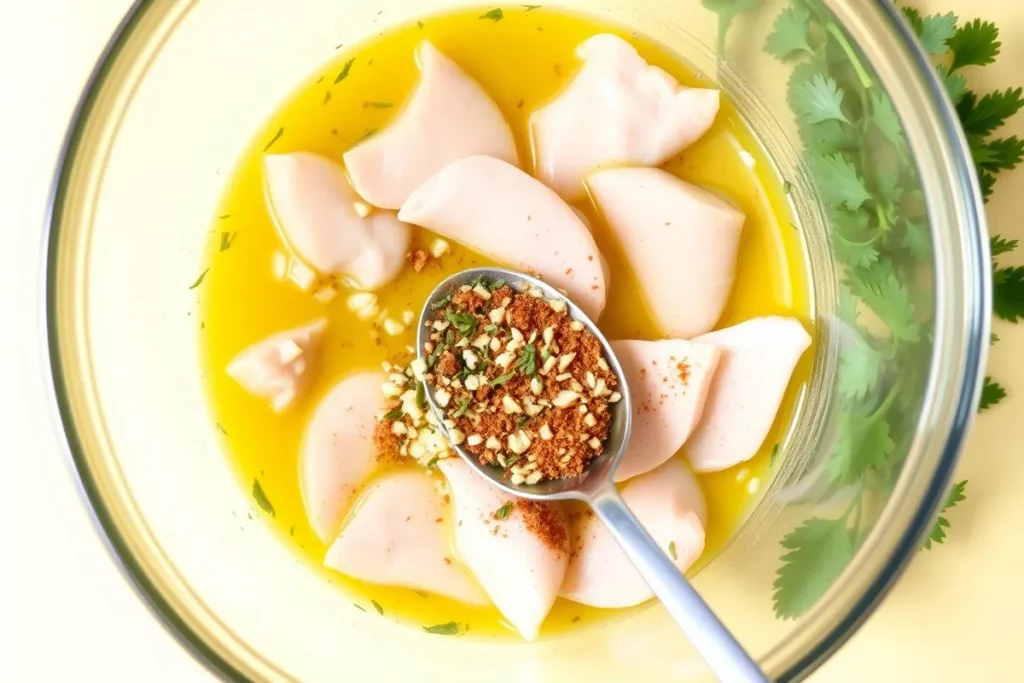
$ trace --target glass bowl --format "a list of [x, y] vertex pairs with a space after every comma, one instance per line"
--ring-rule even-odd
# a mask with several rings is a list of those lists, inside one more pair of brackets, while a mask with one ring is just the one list
[[[46, 274], [48, 339], [54, 391], [71, 458], [98, 526], [128, 578], [180, 642], [224, 678], [244, 680], [390, 679], [524, 681], [645, 678], [652, 681], [706, 680], [708, 671], [657, 604], [618, 619], [529, 644], [437, 637], [353, 609], [347, 596], [301, 562], [259, 519], [222, 452], [206, 408], [191, 289], [223, 185], [254, 132], [295, 87], [334, 53], [391, 25], [478, 3], [458, 0], [280, 0], [140, 0], [118, 28], [87, 86], [68, 134], [54, 187]], [[802, 3], [841, 49], [809, 56], [859, 78], [873, 107], [891, 103], [896, 128], [880, 138], [877, 130], [838, 154], [857, 155], [863, 168], [895, 163], [914, 202], [914, 245], [906, 222], [900, 260], [889, 268], [867, 264], [850, 279], [849, 234], [836, 229], [836, 197], [844, 178], [810, 159], [785, 93], [795, 65], [766, 56], [762, 46], [784, 4], [711, 0], [559, 0], [552, 5], [624, 25], [659, 41], [723, 87], [785, 180], [794, 221], [806, 249], [818, 345], [813, 376], [784, 442], [763, 498], [731, 544], [693, 578], [697, 588], [774, 680], [803, 677], [836, 649], [870, 613], [917, 551], [942, 500], [977, 399], [988, 341], [989, 263], [981, 196], [955, 112], [927, 59], [888, 1], [842, 0]], [[913, 306], [896, 330], [891, 324], [893, 308]], [[836, 475], [836, 458], [863, 464]], [[752, 7], [724, 24], [730, 7]]]

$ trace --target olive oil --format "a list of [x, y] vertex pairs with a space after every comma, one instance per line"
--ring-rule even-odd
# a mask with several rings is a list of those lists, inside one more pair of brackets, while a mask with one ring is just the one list
[[[579, 68], [575, 47], [594, 33], [614, 32], [632, 43], [646, 59], [693, 88], [712, 85], [667, 50], [615, 26], [542, 8], [533, 11], [506, 9], [500, 17], [481, 11], [429, 18], [394, 29], [342, 53], [302, 85], [257, 134], [228, 185], [214, 223], [201, 302], [200, 331], [212, 416], [247, 491], [256, 479], [276, 514], [266, 520], [277, 527], [282, 537], [332, 581], [349, 589], [355, 602], [372, 611], [378, 603], [388, 617], [401, 617], [423, 626], [454, 621], [471, 624], [473, 635], [514, 635], [494, 609], [476, 609], [409, 590], [374, 586], [351, 580], [320, 566], [326, 549], [307, 524], [298, 479], [298, 451], [303, 427], [320, 397], [342, 377], [358, 371], [380, 369], [381, 362], [401, 356], [414, 342], [414, 329], [393, 337], [359, 319], [346, 306], [346, 290], [326, 305], [273, 273], [274, 258], [287, 252], [264, 203], [261, 160], [264, 153], [310, 151], [336, 159], [363, 138], [388, 125], [411, 94], [419, 77], [413, 51], [422, 40], [430, 40], [478, 81], [501, 108], [514, 130], [523, 166], [530, 170], [529, 118], [532, 112], [555, 97]], [[726, 99], [714, 125], [704, 137], [664, 167], [680, 177], [728, 196], [747, 214], [737, 267], [737, 280], [719, 328], [756, 316], [779, 314], [809, 320], [810, 302], [802, 245], [787, 216], [781, 181]], [[322, 316], [329, 320], [306, 392], [287, 411], [276, 415], [265, 401], [249, 395], [223, 371], [235, 353], [266, 336]], [[699, 477], [709, 506], [708, 542], [701, 563], [709, 561], [723, 548], [759, 495], [776, 442], [790, 420], [798, 394], [810, 371], [809, 353], [796, 372], [775, 426], [758, 457], [729, 471]], [[608, 305], [599, 323], [608, 338], [663, 338], [644, 301], [638, 283], [599, 216], [588, 203], [580, 205], [592, 221], [595, 237], [611, 268]], [[440, 264], [417, 274], [407, 267], [396, 281], [377, 292], [380, 306], [398, 319], [405, 310], [417, 315], [430, 290], [446, 275], [490, 261], [455, 244]], [[626, 613], [588, 608], [559, 599], [543, 628], [542, 635]], [[416, 228], [417, 245], [428, 249], [434, 235]]]

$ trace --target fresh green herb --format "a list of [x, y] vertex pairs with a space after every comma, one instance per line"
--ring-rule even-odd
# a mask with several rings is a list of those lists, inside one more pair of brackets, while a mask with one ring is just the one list
[[1018, 245], [1018, 240], [1006, 240], [999, 236], [994, 236], [990, 238], [990, 247], [991, 255], [995, 256], [1014, 251]]
[[498, 332], [498, 328], [497, 325], [491, 324], [489, 324], [484, 328], [487, 333], [493, 335]]
[[384, 612], [384, 611], [381, 605], [375, 600], [371, 600], [371, 603], [378, 613], [379, 614], [383, 616]]
[[541, 357], [542, 361], [546, 361], [552, 355], [552, 351], [551, 351], [549, 346], [545, 346], [541, 351]]
[[416, 390], [415, 397], [417, 407], [421, 410], [425, 409], [427, 405], [426, 400], [424, 382], [417, 382], [416, 386]]
[[227, 433], [225, 429], [221, 424], [221, 423], [217, 422], [216, 425], [217, 430], [221, 432], [223, 435], [227, 436]]
[[267, 151], [281, 138], [284, 132], [284, 128], [281, 127], [263, 149], [263, 153]]
[[506, 458], [505, 467], [511, 467], [517, 462], [521, 459], [519, 455], [513, 455]]
[[773, 467], [778, 454], [779, 449], [779, 445], [777, 442], [773, 447], [770, 457], [769, 462], [769, 467]]
[[324, 96], [322, 102], [323, 105], [325, 105], [330, 101], [332, 97], [332, 93], [328, 90], [329, 91], [325, 91]]
[[222, 252], [228, 249], [232, 246], [234, 240], [237, 233], [221, 232], [220, 251]]
[[499, 375], [491, 380], [489, 384], [493, 387], [502, 385], [514, 377], [516, 373], [509, 373], [507, 374]]
[[504, 279], [499, 279], [488, 284], [487, 287], [489, 291], [493, 292], [505, 286], [506, 282]]
[[203, 271], [197, 279], [190, 285], [188, 289], [191, 290], [195, 289], [200, 286], [209, 270], [209, 268]]
[[[853, 493], [848, 509], [836, 519], [814, 517], [782, 538], [784, 553], [774, 586], [773, 599], [776, 615], [783, 619], [798, 618], [820, 598], [851, 559], [872, 522], [865, 510], [899, 475], [908, 451], [907, 435], [912, 433], [931, 354], [931, 304], [908, 286], [931, 250], [927, 216], [901, 122], [892, 104], [829, 15], [814, 3], [797, 2], [778, 16], [765, 47], [770, 54], [794, 64], [786, 96], [796, 115], [807, 163], [830, 213], [832, 240], [843, 281], [840, 290], [838, 317], [844, 332], [836, 385], [835, 441], [825, 467], [830, 483]], [[1009, 89], [980, 96], [968, 88], [962, 67], [990, 64], [999, 53], [998, 29], [988, 22], [974, 21], [960, 26], [952, 13], [923, 16], [907, 8], [903, 12], [927, 51], [945, 63], [935, 68], [958, 109], [986, 198], [991, 192], [998, 174], [1024, 161], [1024, 142], [1014, 136], [995, 138], [994, 133], [1024, 106], [1024, 89]], [[1024, 316], [1024, 267], [993, 264], [995, 314], [1013, 322]], [[706, 2], [726, 20], [750, 3]], [[1001, 400], [1002, 387], [989, 378], [982, 406]], [[991, 242], [993, 256], [1012, 252], [1017, 243], [997, 237]], [[857, 312], [868, 309], [882, 326], [862, 326]]]
[[456, 635], [459, 631], [457, 622], [452, 621], [447, 623], [424, 627], [425, 632], [438, 635]]
[[674, 541], [669, 543], [668, 550], [670, 556], [674, 561], [677, 560], [677, 556], [676, 545]]
[[352, 58], [347, 61], [335, 79], [333, 84], [337, 84], [339, 83], [347, 78], [356, 58]]
[[783, 184], [783, 193], [788, 196], [791, 192], [792, 188], [792, 184], [790, 181], [786, 180]]
[[505, 520], [513, 508], [513, 503], [510, 501], [504, 504], [500, 507], [493, 513], [493, 517], [498, 520]]
[[400, 406], [384, 414], [383, 418], [387, 420], [394, 421], [401, 419], [404, 413]]
[[530, 423], [534, 418], [525, 415], [520, 417], [516, 420], [516, 424], [517, 428], [523, 427]]
[[455, 418], [465, 415], [468, 410], [471, 400], [470, 396], [464, 396], [460, 401], [458, 408], [454, 414]]
[[445, 317], [463, 337], [470, 337], [475, 331], [478, 324], [478, 319], [473, 315], [467, 312], [458, 312], [446, 311]]
[[387, 102], [369, 102], [369, 106], [374, 108], [381, 109], [386, 109], [394, 107], [393, 103]]
[[1007, 393], [1001, 385], [990, 377], [986, 376], [984, 380], [981, 397], [978, 408], [979, 412], [984, 411], [994, 406], [1000, 402], [1006, 397]]
[[355, 603], [352, 605], [361, 611], [366, 612], [365, 608]]
[[435, 456], [427, 462], [426, 467], [428, 470], [432, 470], [435, 468], [436, 464], [439, 460], [439, 456]]
[[991, 333], [990, 336], [990, 345], [993, 345], [999, 342], [1000, 340], [999, 336], [995, 333]]
[[268, 499], [258, 479], [253, 480], [252, 494], [259, 507], [265, 512], [272, 516], [276, 516], [274, 508], [270, 501]]
[[923, 549], [931, 549], [933, 543], [940, 544], [944, 543], [946, 536], [946, 530], [951, 526], [944, 513], [957, 506], [961, 502], [966, 499], [966, 490], [967, 480], [963, 480], [955, 483], [951, 488], [929, 535], [925, 540], [923, 544]]
[[718, 54], [725, 55], [725, 47], [726, 35], [730, 24], [737, 15], [755, 8], [761, 4], [762, 0], [701, 0], [701, 4], [707, 9], [715, 13], [719, 16], [716, 46]]
[[535, 375], [537, 371], [536, 364], [536, 346], [532, 343], [527, 343], [524, 347], [515, 368], [527, 375], [531, 377]]
[[487, 12], [483, 15], [478, 18], [483, 19], [491, 20], [495, 22], [501, 21], [503, 18], [503, 12], [500, 8], [496, 8]]
[[447, 295], [439, 300], [431, 304], [431, 310], [437, 310], [446, 307], [450, 303], [451, 299], [451, 295]]

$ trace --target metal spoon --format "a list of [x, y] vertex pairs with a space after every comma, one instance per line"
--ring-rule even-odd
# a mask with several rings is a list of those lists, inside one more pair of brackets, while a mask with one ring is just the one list
[[[578, 500], [587, 503], [607, 527], [667, 610], [719, 679], [728, 682], [768, 681], [755, 662], [721, 622], [657, 543], [647, 532], [626, 505], [615, 487], [613, 476], [629, 442], [632, 414], [630, 394], [623, 371], [608, 342], [594, 323], [571, 300], [543, 281], [516, 271], [499, 268], [477, 268], [458, 273], [442, 281], [430, 295], [420, 315], [417, 336], [418, 356], [424, 358], [424, 345], [430, 335], [427, 325], [435, 315], [434, 305], [462, 286], [483, 277], [488, 282], [503, 281], [517, 291], [525, 291], [532, 287], [540, 289], [546, 298], [566, 300], [570, 317], [583, 323], [588, 331], [600, 342], [604, 356], [620, 383], [621, 400], [610, 406], [611, 420], [610, 432], [602, 455], [592, 461], [584, 473], [575, 478], [544, 481], [535, 485], [515, 485], [505, 478], [503, 471], [482, 465], [473, 455], [461, 447], [453, 446], [453, 450], [479, 474], [497, 487], [515, 496], [538, 501]], [[444, 413], [436, 402], [432, 388], [426, 385], [426, 397], [437, 418], [441, 429], [448, 435], [443, 423]]]

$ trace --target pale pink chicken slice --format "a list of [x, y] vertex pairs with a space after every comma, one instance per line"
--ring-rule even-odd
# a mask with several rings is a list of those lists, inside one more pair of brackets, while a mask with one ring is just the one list
[[631, 392], [633, 415], [631, 440], [615, 475], [615, 480], [619, 482], [652, 470], [671, 458], [684, 444], [699, 421], [719, 362], [720, 352], [714, 345], [679, 340], [645, 341], [621, 340], [610, 343], [621, 365]]
[[[475, 576], [498, 609], [528, 642], [535, 640], [541, 625], [557, 597], [568, 563], [568, 542], [567, 531], [559, 512], [551, 506], [515, 499], [485, 481], [459, 458], [446, 458], [438, 464], [448, 481], [455, 508], [455, 545], [461, 559]], [[499, 510], [508, 512], [501, 520]]]
[[465, 245], [513, 268], [538, 274], [552, 286], [565, 289], [572, 300], [596, 320], [605, 304], [606, 288], [600, 253], [592, 236], [575, 211], [548, 188], [534, 178], [506, 162], [488, 156], [475, 156], [459, 160], [447, 166], [412, 193], [398, 214], [400, 219], [430, 229]]
[[473, 605], [486, 605], [490, 602], [484, 592], [463, 566], [454, 559], [450, 539], [453, 525], [450, 505], [445, 505], [434, 481], [422, 472], [401, 472], [375, 481], [359, 502], [355, 511], [327, 552], [324, 564], [351, 577], [371, 583], [421, 589]]
[[518, 159], [515, 143], [510, 127], [498, 107], [488, 94], [453, 61], [440, 52], [430, 42], [422, 42], [417, 51], [417, 60], [421, 73], [420, 82], [405, 108], [387, 128], [345, 153], [344, 160], [355, 189], [370, 203], [386, 209], [399, 209], [415, 189], [446, 165], [458, 159], [474, 155], [489, 155], [517, 165]]
[[335, 538], [345, 511], [379, 464], [373, 437], [377, 415], [385, 410], [385, 398], [380, 388], [387, 382], [387, 376], [376, 371], [353, 375], [339, 382], [321, 399], [305, 429], [300, 447], [299, 476], [305, 508], [311, 527], [326, 544]]
[[[666, 554], [673, 559], [680, 572], [686, 572], [703, 552], [705, 541], [706, 505], [700, 487], [685, 465], [678, 459], [671, 459], [656, 469], [632, 480], [623, 487], [622, 495], [628, 506]], [[600, 608], [617, 608], [633, 606], [651, 599], [655, 595], [602, 522], [588, 510], [575, 515], [572, 527], [573, 551], [560, 595], [576, 602]]]
[[774, 421], [796, 365], [811, 343], [811, 337], [797, 319], [772, 316], [752, 319], [731, 327], [700, 336], [694, 342], [711, 345], [721, 350], [721, 360], [702, 417], [684, 451], [697, 472], [723, 470], [750, 459], [759, 451]]
[[280, 412], [289, 407], [305, 386], [316, 353], [319, 337], [327, 325], [326, 319], [319, 318], [303, 326], [275, 334], [260, 341], [238, 353], [227, 365], [226, 372], [250, 393], [268, 399], [276, 412]]
[[690, 338], [710, 331], [717, 322], [727, 302], [733, 284], [737, 252], [745, 216], [722, 198], [658, 169], [623, 168], [597, 172], [587, 177], [587, 184], [592, 196], [617, 239], [639, 280], [651, 310], [668, 337]]
[[583, 177], [597, 168], [619, 165], [660, 165], [702, 136], [712, 125], [719, 108], [719, 91], [681, 87], [674, 78], [659, 68], [650, 65], [624, 39], [608, 34], [599, 34], [583, 42], [576, 50], [585, 63], [568, 86], [555, 100], [535, 113], [531, 124], [538, 177], [568, 201], [576, 201], [584, 197]]
[[341, 166], [330, 159], [312, 153], [300, 152], [291, 154], [264, 155], [265, 190], [268, 207], [280, 231], [299, 257], [322, 274], [346, 274], [358, 288], [376, 289], [393, 279], [404, 265], [411, 238], [411, 227], [399, 221], [394, 211], [371, 210], [352, 189]]

